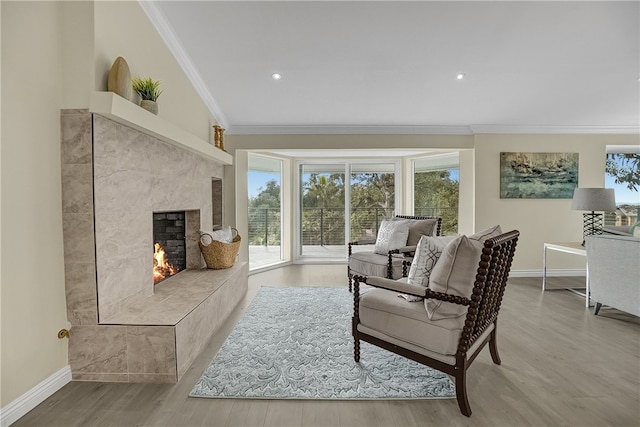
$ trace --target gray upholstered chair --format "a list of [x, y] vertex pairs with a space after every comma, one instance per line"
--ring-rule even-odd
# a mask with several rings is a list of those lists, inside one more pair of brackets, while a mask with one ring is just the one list
[[388, 251], [383, 254], [374, 251], [354, 252], [353, 245], [373, 245], [376, 240], [363, 240], [348, 242], [348, 262], [347, 271], [349, 292], [352, 288], [353, 275], [385, 277], [391, 279], [397, 279], [407, 275], [406, 268], [403, 268], [403, 261], [410, 259], [422, 235], [440, 236], [442, 221], [442, 217], [416, 216], [408, 216], [398, 215], [392, 219], [408, 221], [408, 234], [406, 242], [401, 246]]
[[602, 306], [608, 306], [640, 317], [640, 238], [628, 236], [614, 235], [592, 235], [585, 237], [590, 294], [591, 300], [595, 302], [594, 314], [598, 314]]
[[[446, 245], [431, 271], [428, 286], [424, 286], [408, 283], [404, 280], [393, 280], [380, 277], [368, 277], [354, 276], [354, 313], [352, 321], [352, 332], [354, 339], [354, 358], [357, 363], [360, 359], [360, 341], [365, 341], [453, 376], [455, 380], [457, 400], [461, 412], [467, 416], [471, 415], [466, 389], [466, 371], [481, 350], [488, 344], [493, 362], [500, 365], [496, 341], [498, 316], [514, 254], [519, 232], [515, 230], [488, 238], [460, 236]], [[400, 296], [423, 297], [424, 301], [410, 302]], [[374, 287], [361, 293], [361, 282]]]

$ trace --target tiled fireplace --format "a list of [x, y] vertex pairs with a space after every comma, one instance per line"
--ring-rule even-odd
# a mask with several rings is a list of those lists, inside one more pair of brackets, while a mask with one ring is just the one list
[[[212, 229], [214, 220], [221, 221], [222, 199], [220, 180], [223, 175], [222, 164], [86, 110], [63, 110], [61, 114], [63, 191], [63, 212], [67, 315], [71, 325], [69, 355], [74, 380], [150, 382], [175, 382], [186, 370], [212, 333], [246, 292], [247, 280], [247, 263], [237, 263], [231, 270], [206, 270], [197, 243], [200, 229]], [[165, 244], [174, 252], [181, 271], [154, 285], [154, 218], [163, 216], [165, 221], [175, 221], [164, 228]], [[184, 227], [176, 232], [176, 224]]]

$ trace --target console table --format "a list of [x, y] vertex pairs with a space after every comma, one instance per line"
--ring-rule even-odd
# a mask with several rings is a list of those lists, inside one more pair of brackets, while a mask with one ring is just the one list
[[[587, 255], [585, 247], [578, 242], [562, 242], [560, 243], [544, 243], [543, 262], [543, 266], [542, 289], [543, 291], [547, 290], [546, 286], [547, 268], [547, 254], [548, 250], [563, 252], [583, 256], [586, 258]], [[560, 288], [548, 289], [551, 290], [568, 290], [581, 296], [585, 297], [585, 306], [590, 307], [588, 267], [586, 270], [585, 287], [583, 288]]]

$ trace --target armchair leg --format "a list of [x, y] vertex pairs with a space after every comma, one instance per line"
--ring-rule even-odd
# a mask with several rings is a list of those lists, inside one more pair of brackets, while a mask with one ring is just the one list
[[360, 359], [360, 340], [356, 338], [354, 338], [354, 359], [356, 363], [359, 363]]
[[602, 307], [602, 304], [598, 302], [596, 302], [593, 313], [594, 315], [598, 315], [599, 312]]
[[466, 390], [466, 367], [460, 370], [455, 377], [456, 395], [457, 400], [461, 413], [466, 416], [470, 418], [472, 412], [468, 400]]
[[497, 335], [495, 327], [491, 334], [489, 344], [490, 353], [493, 361], [495, 364], [499, 365], [501, 364], [501, 360], [498, 352], [497, 345]]
[[348, 266], [347, 268], [348, 284], [348, 288], [350, 294], [352, 291], [352, 274], [351, 276]]

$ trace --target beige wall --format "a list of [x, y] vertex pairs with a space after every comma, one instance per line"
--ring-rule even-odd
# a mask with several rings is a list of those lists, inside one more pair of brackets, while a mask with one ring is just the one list
[[213, 140], [210, 136], [211, 126], [215, 121], [210, 115], [204, 103], [142, 9], [137, 2], [107, 1], [95, 2], [95, 81], [93, 90], [106, 90], [108, 74], [113, 62], [118, 56], [122, 56], [128, 63], [132, 77], [150, 77], [161, 82], [161, 87], [164, 91], [158, 99], [159, 109], [158, 116], [168, 120], [177, 126], [186, 130], [206, 141]]
[[106, 76], [116, 56], [123, 56], [128, 62], [133, 75], [149, 75], [162, 81], [165, 91], [159, 100], [160, 116], [207, 141], [210, 125], [214, 122], [205, 106], [136, 1], [119, 2], [15, 2], [3, 0], [0, 4], [2, 49], [1, 168], [1, 293], [0, 406], [4, 407], [68, 365], [67, 340], [57, 339], [57, 330], [67, 327], [64, 284], [61, 206], [60, 133], [60, 108], [87, 108], [91, 91], [106, 89]]
[[68, 364], [67, 357], [67, 341], [57, 339], [57, 330], [67, 327], [64, 289], [61, 208], [59, 116], [61, 70], [60, 3], [38, 2], [3, 2], [2, 7], [2, 165], [2, 225], [2, 290], [1, 325], [2, 338], [1, 361], [1, 405], [5, 405]]

